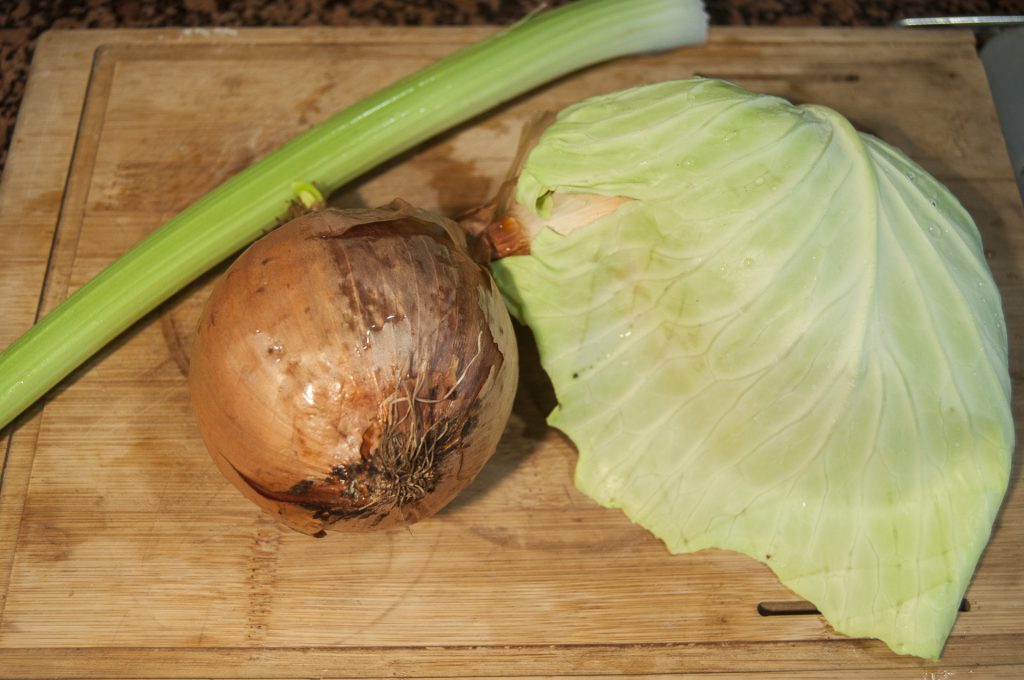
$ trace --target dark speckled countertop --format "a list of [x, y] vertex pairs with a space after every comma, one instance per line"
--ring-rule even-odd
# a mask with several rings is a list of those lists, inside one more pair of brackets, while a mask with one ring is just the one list
[[[79, 28], [212, 27], [332, 25], [341, 26], [510, 24], [540, 4], [538, 0], [101, 0], [0, 0], [0, 139], [0, 172], [4, 166], [37, 37], [46, 30]], [[713, 25], [757, 25], [885, 26], [905, 17], [966, 16], [1024, 14], [1024, 0], [827, 0], [819, 3], [808, 0], [707, 0], [706, 6]], [[564, 4], [565, 0], [551, 0], [548, 5]]]

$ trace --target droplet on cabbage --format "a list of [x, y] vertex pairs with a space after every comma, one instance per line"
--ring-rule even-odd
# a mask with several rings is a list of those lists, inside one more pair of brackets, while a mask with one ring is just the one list
[[[952, 194], [906, 156], [823, 106], [798, 106], [717, 80], [698, 79], [645, 86], [587, 100], [562, 112], [526, 158], [516, 188], [517, 212], [533, 213], [541, 225], [529, 244], [530, 254], [497, 260], [492, 268], [513, 313], [531, 328], [559, 401], [549, 420], [579, 447], [576, 485], [599, 503], [622, 510], [679, 554], [714, 547], [741, 552], [767, 564], [790, 590], [813, 602], [838, 632], [881, 639], [897, 652], [933, 658], [940, 654], [1006, 491], [1013, 445], [1006, 335], [1000, 301], [974, 222]], [[577, 211], [580, 196], [620, 198], [610, 210]], [[587, 217], [588, 223], [566, 228], [565, 204]]]

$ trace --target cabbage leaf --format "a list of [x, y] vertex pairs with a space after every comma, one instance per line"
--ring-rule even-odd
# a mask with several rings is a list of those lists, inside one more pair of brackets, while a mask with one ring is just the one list
[[545, 220], [552, 219], [559, 194], [627, 197], [614, 211], [571, 232], [544, 228], [533, 238], [530, 254], [497, 260], [492, 269], [514, 315], [531, 328], [559, 402], [548, 419], [578, 446], [575, 484], [598, 503], [622, 510], [678, 554], [713, 547], [741, 552], [767, 564], [789, 589], [812, 602], [839, 633], [880, 638], [896, 652], [938, 658], [990, 532], [1007, 487], [1014, 435], [1010, 409], [1006, 334], [999, 296], [971, 218], [950, 192], [900, 151], [858, 130], [834, 110], [752, 93], [721, 80], [696, 79], [644, 86], [588, 100], [564, 110], [530, 153], [518, 180], [516, 201]]

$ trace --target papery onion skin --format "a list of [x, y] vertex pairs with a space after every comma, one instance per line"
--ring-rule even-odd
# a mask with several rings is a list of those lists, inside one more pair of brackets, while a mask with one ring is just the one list
[[510, 414], [518, 377], [517, 347], [509, 315], [488, 270], [471, 257], [465, 236], [453, 222], [397, 201], [386, 208], [371, 210], [322, 210], [297, 218], [256, 242], [233, 263], [213, 290], [201, 317], [191, 357], [189, 381], [197, 427], [218, 468], [243, 494], [293, 529], [315, 535], [329, 529], [385, 528], [413, 523], [437, 512], [475, 477], [496, 448]]

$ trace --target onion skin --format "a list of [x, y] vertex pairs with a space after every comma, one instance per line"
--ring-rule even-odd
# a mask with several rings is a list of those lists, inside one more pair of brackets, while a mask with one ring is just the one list
[[250, 246], [225, 273], [212, 292], [201, 317], [190, 363], [189, 382], [197, 427], [218, 468], [242, 493], [285, 525], [306, 534], [319, 535], [325, 530], [383, 528], [409, 524], [436, 513], [475, 477], [496, 448], [510, 414], [518, 378], [518, 357], [511, 319], [486, 268], [471, 257], [465, 234], [452, 222], [397, 201], [386, 208], [371, 210], [319, 210], [291, 221]]

